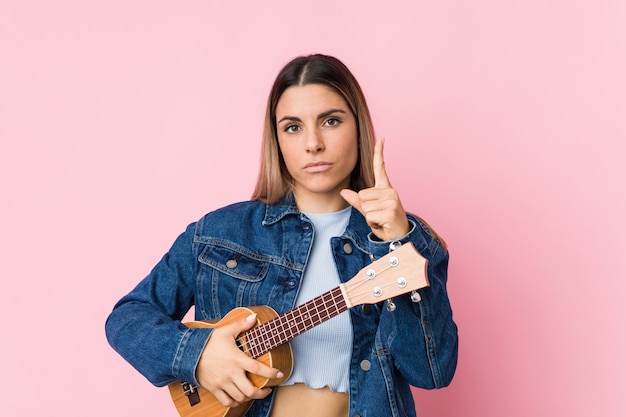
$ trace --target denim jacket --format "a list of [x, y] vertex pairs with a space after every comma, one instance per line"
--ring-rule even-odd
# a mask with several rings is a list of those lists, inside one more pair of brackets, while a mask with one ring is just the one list
[[[280, 314], [293, 308], [314, 236], [313, 224], [296, 208], [292, 198], [287, 197], [272, 205], [256, 201], [241, 202], [209, 213], [187, 228], [146, 278], [116, 304], [106, 323], [107, 338], [114, 349], [157, 387], [178, 380], [198, 384], [195, 374], [198, 361], [212, 330], [208, 328], [188, 328], [179, 321], [195, 305], [195, 320], [219, 319], [235, 307], [267, 304]], [[354, 338], [350, 372], [350, 417], [399, 417], [417, 415], [409, 385], [427, 389], [442, 388], [451, 382], [457, 364], [458, 338], [446, 289], [448, 254], [417, 217], [409, 215], [411, 230], [399, 243], [411, 242], [428, 261], [429, 287], [419, 290], [421, 301], [413, 302], [408, 294], [393, 298], [396, 309], [390, 312], [383, 303], [359, 306], [349, 309]], [[390, 243], [379, 241], [372, 233], [363, 216], [353, 208], [349, 223], [343, 235], [331, 239], [332, 252], [341, 281], [346, 282], [367, 265], [390, 252]], [[262, 400], [255, 400], [246, 417], [268, 417], [274, 394]]]

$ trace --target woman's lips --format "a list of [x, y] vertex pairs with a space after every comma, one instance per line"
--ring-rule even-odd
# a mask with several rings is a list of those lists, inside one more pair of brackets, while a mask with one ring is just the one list
[[314, 173], [323, 172], [331, 168], [332, 164], [327, 162], [313, 162], [306, 165], [305, 164], [304, 170], [309, 173]]

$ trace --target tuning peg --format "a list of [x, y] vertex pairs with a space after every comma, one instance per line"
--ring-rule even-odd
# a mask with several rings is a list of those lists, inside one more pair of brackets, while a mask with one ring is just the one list
[[418, 303], [421, 301], [421, 297], [418, 291], [417, 290], [413, 290], [411, 293], [411, 298], [412, 302], [417, 303]]
[[387, 302], [387, 310], [390, 312], [392, 312], [396, 310], [396, 306], [392, 299], [388, 299]]

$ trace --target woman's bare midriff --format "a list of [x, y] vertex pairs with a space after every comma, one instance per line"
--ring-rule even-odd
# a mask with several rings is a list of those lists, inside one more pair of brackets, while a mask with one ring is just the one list
[[349, 410], [349, 394], [333, 392], [327, 387], [316, 389], [311, 388], [299, 382], [298, 384], [276, 387], [276, 393], [270, 417], [317, 417], [321, 416], [330, 417], [347, 417]]

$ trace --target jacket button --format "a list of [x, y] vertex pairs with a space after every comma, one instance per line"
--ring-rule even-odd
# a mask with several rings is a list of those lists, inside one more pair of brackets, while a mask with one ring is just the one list
[[390, 252], [395, 250], [402, 246], [402, 243], [398, 241], [392, 241], [389, 245], [389, 250]]
[[226, 262], [226, 266], [230, 269], [232, 269], [236, 267], [237, 265], [237, 261], [233, 259], [231, 259]]
[[343, 247], [344, 252], [347, 254], [351, 254], [353, 251], [353, 246], [349, 243], [345, 243]]
[[362, 370], [367, 372], [368, 371], [371, 369], [371, 362], [368, 360], [363, 360], [360, 362], [360, 366]]

